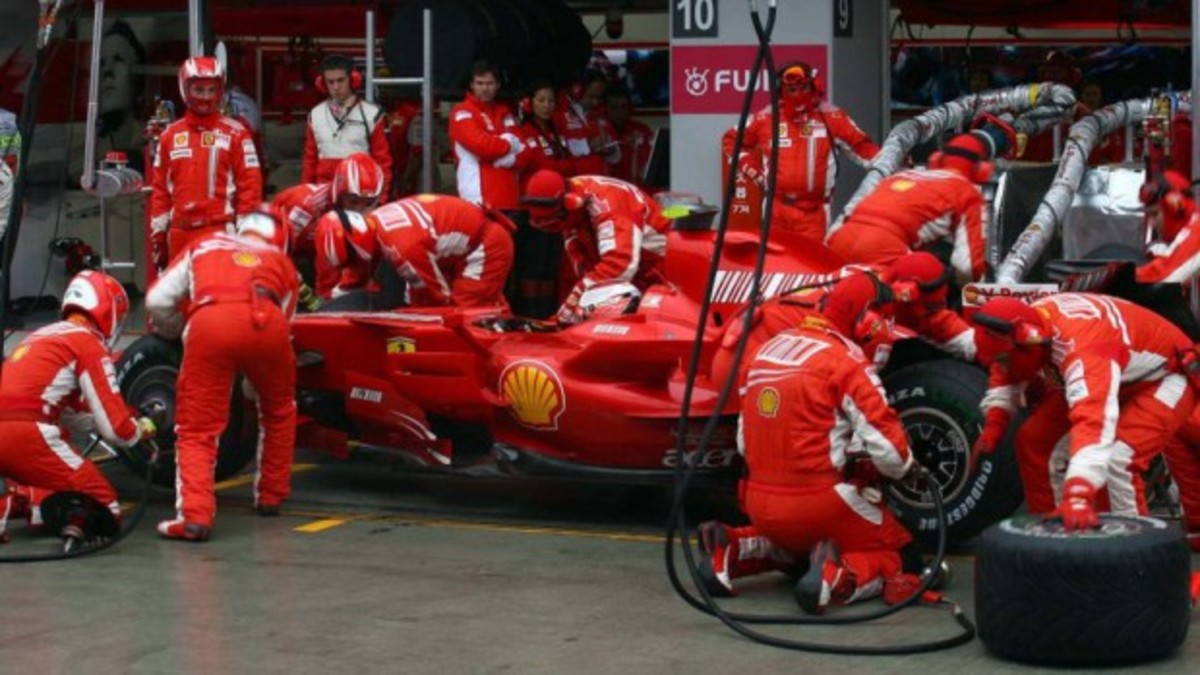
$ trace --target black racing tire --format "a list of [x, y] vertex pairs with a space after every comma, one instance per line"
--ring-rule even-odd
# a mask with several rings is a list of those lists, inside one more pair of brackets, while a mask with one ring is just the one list
[[1074, 534], [1065, 532], [1060, 522], [1026, 515], [1003, 521], [981, 535], [976, 559], [975, 584], [976, 616], [979, 638], [990, 651], [1004, 658], [1042, 664], [1081, 666], [1104, 666], [1141, 662], [1165, 656], [1184, 643], [1190, 623], [1190, 553], [1182, 531], [1161, 520], [1104, 515], [1101, 530]]
[[[889, 402], [897, 411], [905, 425], [914, 457], [928, 469], [942, 492], [947, 523], [947, 540], [952, 543], [961, 543], [977, 535], [988, 526], [1011, 514], [1020, 506], [1023, 495], [1012, 444], [1013, 424], [1007, 438], [993, 454], [982, 459], [975, 472], [969, 471], [971, 449], [983, 423], [983, 416], [978, 407], [987, 386], [987, 373], [976, 365], [952, 359], [937, 359], [915, 363], [886, 374], [883, 379]], [[932, 499], [892, 483], [886, 490], [891, 509], [923, 545], [930, 548], [936, 541], [938, 524]]]
[[[161, 487], [175, 487], [175, 411], [177, 379], [182, 359], [182, 344], [147, 334], [124, 350], [116, 366], [116, 381], [127, 403], [136, 409], [147, 403], [158, 402], [164, 406], [166, 414], [156, 439], [161, 455], [153, 476], [154, 483]], [[258, 426], [254, 405], [245, 400], [239, 378], [231, 393], [230, 421], [220, 438], [215, 475], [217, 481], [224, 480], [238, 473], [254, 459], [257, 450]], [[137, 475], [145, 476], [146, 465], [139, 453], [121, 454], [123, 462]]]

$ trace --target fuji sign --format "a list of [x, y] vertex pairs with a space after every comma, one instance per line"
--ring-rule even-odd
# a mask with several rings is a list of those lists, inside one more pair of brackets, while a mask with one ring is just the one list
[[[768, 103], [770, 76], [764, 68], [755, 76], [749, 71], [758, 50], [756, 46], [673, 46], [671, 52], [672, 86], [672, 113], [691, 114], [723, 114], [740, 112], [743, 94], [753, 85], [756, 94], [754, 108], [760, 108]], [[802, 61], [816, 67], [822, 88], [829, 89], [826, 83], [827, 45], [791, 45], [772, 47], [777, 67], [796, 61]]]

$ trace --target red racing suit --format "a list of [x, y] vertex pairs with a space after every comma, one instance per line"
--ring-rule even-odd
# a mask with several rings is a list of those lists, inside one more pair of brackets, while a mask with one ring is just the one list
[[414, 306], [453, 305], [464, 307], [508, 306], [502, 292], [513, 262], [513, 236], [505, 225], [489, 217], [481, 208], [460, 198], [438, 195], [420, 195], [391, 203], [372, 211], [368, 216], [374, 220], [379, 244], [385, 258], [408, 283], [409, 303]]
[[317, 184], [300, 184], [280, 192], [271, 203], [271, 210], [279, 220], [289, 226], [291, 239], [291, 254], [294, 259], [312, 259], [315, 270], [316, 294], [327, 299], [339, 280], [339, 271], [329, 266], [324, 256], [315, 255], [316, 251], [314, 239], [316, 224], [320, 217], [333, 208], [331, 183]]
[[[781, 228], [796, 231], [816, 241], [825, 240], [830, 199], [835, 185], [837, 168], [834, 143], [848, 151], [850, 158], [863, 165], [877, 154], [879, 149], [842, 109], [823, 101], [816, 109], [797, 113], [790, 119], [783, 119], [780, 124], [779, 164], [773, 210], [773, 224]], [[769, 154], [773, 133], [770, 108], [765, 108], [753, 116], [746, 129], [742, 156], [738, 158], [741, 169], [749, 178], [764, 185], [764, 163]], [[736, 136], [736, 127], [723, 134], [722, 156], [731, 156]]]
[[354, 153], [361, 152], [369, 154], [381, 167], [384, 175], [383, 195], [388, 195], [392, 178], [391, 148], [387, 136], [388, 120], [379, 105], [357, 98], [345, 109], [328, 99], [315, 106], [308, 115], [305, 136], [301, 183], [331, 183], [341, 161]]
[[[183, 360], [179, 377], [176, 415], [177, 451], [177, 519], [211, 527], [215, 513], [214, 472], [218, 442], [228, 420], [230, 394], [236, 374], [243, 373], [256, 391], [260, 427], [258, 467], [253, 488], [257, 505], [279, 505], [290, 494], [290, 475], [295, 443], [295, 359], [290, 340], [290, 324], [298, 293], [298, 274], [287, 255], [257, 238], [221, 234], [193, 243], [150, 288], [145, 305], [157, 332], [169, 338], [183, 334]], [[179, 307], [190, 300], [185, 332]]]
[[[1173, 469], [1176, 465], [1170, 454], [1184, 446], [1170, 443], [1193, 409], [1194, 392], [1180, 369], [1177, 352], [1193, 346], [1183, 332], [1150, 310], [1116, 298], [1088, 293], [1061, 293], [1033, 303], [1049, 325], [1052, 337], [1051, 364], [1044, 369], [1046, 385], [1040, 400], [1016, 435], [1016, 450], [1026, 498], [1032, 513], [1049, 513], [1055, 509], [1059, 470], [1052, 469], [1054, 448], [1069, 432], [1065, 480], [1081, 477], [1098, 490], [1107, 486], [1112, 513], [1130, 515], [1146, 512], [1141, 477], [1154, 457], [1166, 450]], [[1032, 382], [1013, 381], [1000, 367], [991, 366], [988, 392], [980, 406], [986, 411], [996, 406], [1014, 412]], [[1180, 484], [1185, 509], [1198, 513], [1199, 509], [1188, 509], [1200, 495], [1187, 487], [1200, 477], [1187, 475]]]
[[[875, 495], [846, 480], [851, 438], [860, 439], [869, 460], [881, 475], [898, 480], [913, 465], [904, 429], [895, 411], [888, 406], [882, 384], [858, 347], [825, 324], [813, 323], [804, 328], [785, 330], [765, 344], [751, 363], [741, 407], [741, 430], [748, 475], [742, 486], [742, 507], [753, 525], [731, 530], [739, 540], [740, 558], [730, 563], [730, 578], [763, 571], [779, 559], [800, 558], [822, 540], [833, 539], [842, 553], [843, 564], [856, 574], [859, 595], [877, 594], [885, 579], [901, 572], [900, 551], [912, 537]], [[746, 546], [765, 537], [769, 545]], [[781, 556], [771, 548], [782, 549], [787, 555]]]
[[649, 162], [654, 133], [648, 125], [635, 120], [629, 120], [621, 129], [614, 128], [619, 149], [616, 160], [611, 168], [611, 176], [632, 183], [640, 187], [644, 187], [644, 173]]
[[[109, 442], [128, 448], [141, 439], [137, 420], [119, 393], [109, 352], [100, 335], [90, 327], [69, 321], [61, 321], [42, 328], [25, 338], [14, 350], [5, 364], [3, 381], [0, 389], [0, 475], [19, 483], [51, 491], [78, 491], [96, 499], [119, 518], [121, 513], [114, 488], [94, 464], [81, 456], [67, 444], [69, 431], [93, 430]], [[91, 416], [74, 415], [69, 428], [62, 418], [76, 411], [87, 411]]]
[[1154, 259], [1136, 269], [1136, 281], [1143, 283], [1184, 283], [1195, 277], [1200, 270], [1200, 214], [1193, 214], [1186, 224], [1168, 245], [1159, 244], [1150, 247], [1148, 251]]
[[553, 126], [545, 127], [539, 126], [536, 121], [527, 121], [516, 130], [526, 145], [525, 155], [520, 174], [520, 192], [524, 194], [526, 184], [531, 176], [538, 171], [544, 169], [556, 171], [565, 177], [575, 176], [575, 161], [571, 156], [562, 138]]
[[[419, 101], [402, 100], [391, 110], [389, 138], [393, 165], [393, 190], [396, 198], [405, 197], [415, 193], [418, 188], [418, 179], [423, 149], [418, 138], [416, 144], [410, 140], [410, 133], [413, 129], [413, 122], [421, 119], [422, 111]], [[389, 201], [388, 195], [384, 195], [384, 201]]]
[[469, 202], [495, 209], [516, 209], [519, 199], [517, 176], [518, 163], [524, 147], [516, 133], [516, 125], [509, 108], [501, 103], [482, 103], [469, 92], [465, 99], [452, 109], [449, 133], [454, 148], [458, 195]]
[[986, 236], [983, 222], [984, 198], [975, 184], [957, 172], [941, 170], [907, 170], [886, 178], [854, 208], [840, 229], [833, 233], [828, 242], [829, 247], [850, 262], [887, 266], [905, 254], [941, 240], [950, 240], [953, 245], [950, 263], [960, 284], [981, 279], [986, 271]]
[[632, 184], [603, 176], [579, 176], [569, 179], [571, 192], [584, 196], [586, 201], [586, 218], [569, 219], [569, 226], [564, 232], [565, 253], [579, 278], [569, 296], [577, 300], [582, 293], [595, 284], [607, 281], [624, 281], [632, 283], [642, 290], [662, 280], [661, 268], [666, 251], [666, 240], [670, 224], [653, 198]]
[[615, 132], [607, 119], [595, 111], [585, 111], [581, 103], [564, 91], [559, 95], [553, 118], [557, 129], [565, 142], [569, 155], [574, 159], [576, 174], [581, 175], [607, 175], [610, 169], [608, 160], [592, 147], [593, 142], [602, 147], [615, 139]]
[[238, 216], [251, 212], [261, 204], [263, 187], [259, 161], [251, 132], [238, 122], [215, 114], [202, 117], [188, 111], [182, 118], [168, 125], [161, 135], [155, 158], [150, 205], [151, 237], [164, 238], [171, 259], [187, 247], [192, 240], [214, 232], [226, 232]]

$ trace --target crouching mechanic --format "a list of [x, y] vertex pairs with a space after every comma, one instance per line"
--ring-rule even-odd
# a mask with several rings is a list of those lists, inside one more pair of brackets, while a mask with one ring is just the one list
[[365, 215], [336, 211], [323, 216], [317, 226], [318, 247], [329, 266], [345, 270], [334, 295], [365, 286], [371, 270], [380, 258], [386, 260], [407, 283], [409, 304], [415, 306], [455, 305], [461, 307], [508, 307], [503, 292], [513, 261], [513, 223], [497, 211], [484, 209], [457, 197], [425, 194], [392, 202]]
[[887, 266], [907, 253], [943, 239], [953, 244], [950, 262], [959, 283], [981, 280], [986, 272], [986, 235], [983, 219], [985, 201], [978, 186], [989, 179], [994, 167], [987, 159], [993, 155], [994, 140], [982, 130], [956, 136], [940, 151], [931, 156], [928, 169], [907, 170], [886, 178], [854, 208], [842, 226], [828, 238], [829, 247], [850, 262]]
[[377, 206], [383, 191], [385, 180], [383, 169], [367, 153], [354, 153], [339, 163], [330, 183], [305, 183], [283, 190], [271, 203], [271, 212], [290, 229], [290, 254], [298, 263], [312, 260], [315, 276], [315, 289], [318, 297], [329, 298], [340, 277], [339, 271], [326, 265], [324, 257], [316, 255], [315, 232], [319, 218], [334, 208], [363, 213]]
[[[866, 275], [854, 275], [839, 281], [822, 301], [818, 313], [807, 316], [797, 327], [784, 331], [765, 344], [750, 363], [741, 406], [741, 430], [748, 475], [741, 487], [742, 505], [752, 524], [742, 528], [711, 522], [701, 526], [700, 541], [710, 555], [701, 561], [701, 576], [711, 595], [733, 595], [733, 579], [761, 572], [794, 568], [796, 561], [808, 554], [810, 566], [794, 588], [797, 601], [807, 613], [822, 613], [830, 604], [844, 604], [882, 594], [888, 603], [900, 602], [916, 591], [918, 578], [903, 571], [900, 552], [912, 542], [911, 535], [879, 500], [879, 492], [855, 484], [846, 475], [856, 461], [867, 462], [884, 477], [918, 483], [924, 472], [909, 453], [905, 432], [895, 411], [888, 406], [882, 385], [870, 365], [876, 351], [892, 340], [889, 322], [870, 308], [879, 302], [878, 282]], [[846, 453], [854, 436], [861, 440], [867, 457], [857, 461]]]
[[94, 499], [120, 520], [121, 513], [115, 489], [95, 465], [70, 447], [67, 441], [82, 432], [93, 431], [110, 443], [128, 448], [155, 434], [153, 421], [139, 417], [125, 404], [116, 385], [110, 350], [121, 333], [130, 302], [119, 282], [104, 273], [88, 270], [75, 275], [67, 288], [61, 308], [62, 321], [43, 327], [24, 339], [14, 350], [5, 364], [0, 394], [0, 474], [8, 483], [8, 494], [0, 496], [0, 526], [0, 538], [6, 537], [5, 517], [30, 516], [33, 523], [39, 522], [28, 497], [32, 489], [41, 492], [75, 491]]
[[[1178, 328], [1150, 310], [1116, 298], [1089, 293], [1061, 293], [1028, 305], [1011, 297], [988, 300], [970, 319], [979, 329], [976, 338], [981, 361], [990, 366], [989, 389], [981, 404], [986, 419], [975, 453], [990, 453], [998, 444], [1023, 398], [1035, 388], [1041, 389], [1040, 399], [1016, 434], [1016, 452], [1026, 498], [1031, 513], [1058, 515], [1069, 530], [1097, 527], [1096, 494], [1106, 486], [1112, 513], [1120, 515], [1147, 514], [1141, 475], [1155, 456], [1164, 451], [1174, 470], [1172, 454], [1185, 448], [1171, 440], [1193, 409], [1194, 392], [1183, 372], [1183, 362], [1194, 346]], [[1054, 484], [1060, 480], [1050, 461], [1056, 447], [1067, 436], [1069, 458], [1057, 510]], [[1198, 476], [1185, 474], [1178, 478], [1185, 511], [1200, 513], [1194, 507]]]
[[632, 283], [641, 291], [663, 280], [661, 269], [666, 250], [666, 240], [670, 224], [653, 198], [632, 184], [617, 179], [600, 176], [577, 176], [567, 180], [560, 173], [543, 169], [531, 176], [521, 203], [529, 208], [531, 225], [540, 230], [563, 233], [566, 255], [579, 279], [556, 314], [560, 324], [575, 324], [584, 318], [579, 301], [586, 290], [601, 282], [620, 281]]
[[[218, 234], [191, 244], [147, 293], [146, 304], [156, 332], [170, 340], [183, 335], [183, 360], [180, 371], [176, 413], [177, 517], [159, 522], [157, 531], [166, 538], [201, 541], [209, 539], [215, 513], [214, 473], [219, 436], [227, 424], [231, 391], [236, 373], [244, 374], [256, 392], [261, 432], [257, 454], [259, 465], [254, 484], [255, 509], [262, 515], [277, 515], [289, 492], [295, 436], [295, 359], [290, 340], [290, 324], [298, 292], [298, 275], [285, 251], [287, 228], [265, 213], [255, 213], [241, 219], [236, 235]], [[181, 315], [180, 305], [191, 302], [187, 317]]]

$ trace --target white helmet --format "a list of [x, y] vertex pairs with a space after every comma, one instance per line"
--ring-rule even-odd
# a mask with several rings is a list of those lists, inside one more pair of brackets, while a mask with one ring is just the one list
[[594, 318], [611, 318], [632, 312], [640, 301], [641, 293], [633, 284], [623, 281], [609, 281], [599, 283], [587, 289], [580, 297], [579, 306], [583, 319]]
[[236, 230], [237, 235], [252, 235], [261, 238], [286, 253], [288, 249], [290, 234], [287, 227], [283, 226], [276, 217], [265, 211], [256, 211], [240, 216], [237, 221]]

